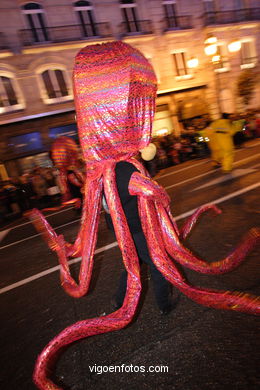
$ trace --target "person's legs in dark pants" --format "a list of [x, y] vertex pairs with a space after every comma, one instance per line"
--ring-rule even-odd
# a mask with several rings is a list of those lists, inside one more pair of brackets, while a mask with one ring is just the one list
[[161, 312], [165, 312], [171, 309], [172, 304], [171, 299], [171, 286], [167, 280], [164, 277], [157, 269], [154, 264], [153, 264], [149, 266], [149, 267], [153, 284], [153, 288], [156, 301], [158, 307]]
[[123, 302], [125, 297], [127, 285], [127, 271], [125, 270], [121, 273], [120, 277], [119, 284], [116, 292], [112, 300], [112, 303], [113, 309], [117, 310], [118, 309], [123, 305]]
[[[145, 237], [142, 231], [140, 232], [132, 234], [135, 245], [140, 262], [141, 265], [142, 262], [146, 263], [149, 267], [153, 284], [153, 288], [156, 301], [158, 307], [162, 314], [167, 314], [171, 310], [173, 305], [171, 298], [171, 285], [157, 269], [151, 260], [147, 246]], [[114, 308], [118, 308], [122, 306], [126, 291], [127, 281], [127, 273], [125, 269], [121, 274], [119, 284], [117, 291], [115, 295], [114, 304]]]

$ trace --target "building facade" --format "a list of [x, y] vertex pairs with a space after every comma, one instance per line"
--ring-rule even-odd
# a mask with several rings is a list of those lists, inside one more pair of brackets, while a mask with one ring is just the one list
[[[260, 8], [258, 0], [101, 0], [83, 1], [61, 0], [41, 0], [34, 2], [19, 0], [0, 0], [0, 173], [2, 180], [9, 176], [16, 176], [36, 166], [49, 163], [48, 152], [54, 138], [62, 134], [77, 137], [73, 100], [72, 79], [72, 68], [75, 55], [85, 45], [120, 39], [139, 49], [153, 65], [158, 78], [158, 89], [157, 108], [153, 130], [154, 134], [172, 133], [179, 134], [183, 123], [191, 118], [206, 115], [213, 119], [217, 117], [221, 111], [236, 112], [244, 109], [236, 92], [237, 79], [244, 69], [258, 69], [260, 46]], [[211, 36], [217, 37], [215, 59], [215, 64], [205, 53], [205, 40]], [[256, 108], [260, 106], [260, 86], [256, 86], [250, 105]], [[230, 42], [239, 41], [241, 46], [240, 50], [232, 53], [228, 49]]]

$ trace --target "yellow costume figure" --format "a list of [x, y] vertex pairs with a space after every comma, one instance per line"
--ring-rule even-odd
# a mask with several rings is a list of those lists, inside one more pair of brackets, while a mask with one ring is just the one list
[[229, 114], [223, 113], [221, 119], [216, 120], [210, 124], [207, 133], [209, 140], [209, 145], [211, 152], [211, 157], [213, 161], [214, 166], [221, 165], [224, 173], [227, 173], [231, 171], [234, 157], [234, 150], [233, 135], [236, 131], [236, 130], [229, 119]]

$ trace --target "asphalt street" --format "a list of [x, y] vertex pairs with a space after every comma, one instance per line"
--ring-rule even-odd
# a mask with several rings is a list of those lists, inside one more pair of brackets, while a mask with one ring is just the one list
[[[256, 390], [260, 389], [259, 350], [259, 318], [253, 315], [214, 309], [198, 305], [174, 289], [172, 294], [177, 300], [176, 308], [167, 316], [161, 316], [155, 304], [148, 269], [142, 268], [143, 291], [140, 304], [134, 320], [127, 328], [114, 332], [92, 337], [73, 344], [62, 355], [51, 377], [65, 389], [76, 390], [148, 389], [199, 390]], [[123, 267], [119, 250], [112, 234], [107, 228], [102, 213], [92, 282], [89, 294], [81, 299], [69, 298], [60, 285], [57, 259], [29, 222], [23, 218], [5, 226], [0, 233], [0, 262], [1, 270], [0, 297], [2, 326], [1, 339], [1, 365], [0, 390], [30, 390], [36, 388], [32, 381], [32, 373], [37, 356], [48, 342], [64, 328], [77, 321], [102, 315], [112, 311], [110, 301], [117, 286], [120, 273]], [[224, 258], [240, 241], [242, 237], [251, 227], [260, 225], [260, 172], [260, 141], [254, 139], [243, 148], [236, 150], [233, 175], [223, 175], [220, 170], [212, 170], [209, 159], [194, 160], [164, 170], [155, 178], [167, 191], [171, 198], [171, 209], [180, 227], [188, 215], [199, 206], [208, 203], [216, 203], [223, 212], [218, 216], [208, 213], [203, 215], [184, 244], [202, 258], [212, 261]], [[192, 285], [223, 290], [237, 290], [259, 295], [259, 263], [260, 245], [248, 255], [242, 266], [227, 274], [215, 276], [199, 274], [180, 267], [183, 273]], [[73, 242], [78, 232], [80, 221], [73, 209], [69, 208], [60, 212], [48, 212], [48, 220], [58, 233], [64, 235], [67, 241]], [[74, 276], [78, 273], [80, 258], [70, 267]]]

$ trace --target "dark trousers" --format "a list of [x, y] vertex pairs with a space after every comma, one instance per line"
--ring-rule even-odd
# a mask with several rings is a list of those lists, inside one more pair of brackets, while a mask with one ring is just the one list
[[[171, 285], [157, 269], [153, 263], [150, 257], [145, 237], [143, 231], [136, 233], [132, 233], [132, 235], [140, 262], [140, 266], [143, 263], [148, 264], [151, 275], [156, 302], [160, 310], [164, 310], [170, 305], [171, 299]], [[127, 282], [127, 271], [125, 270], [121, 273], [119, 285], [115, 296], [115, 300], [118, 306], [122, 306], [126, 292]]]

